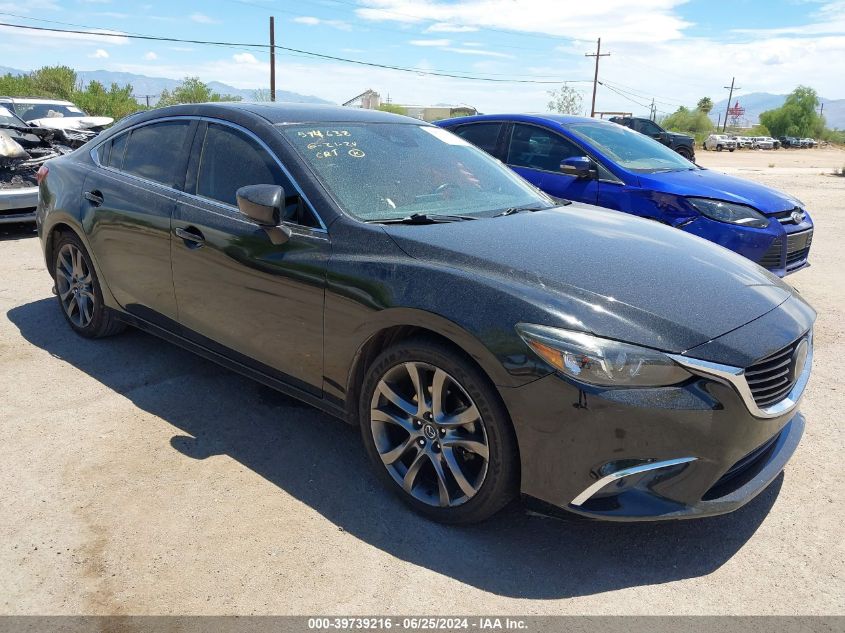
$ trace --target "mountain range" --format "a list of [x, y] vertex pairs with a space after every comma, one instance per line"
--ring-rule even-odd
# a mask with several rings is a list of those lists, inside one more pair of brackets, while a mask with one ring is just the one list
[[[787, 96], [760, 92], [758, 93], [751, 93], [734, 97], [732, 105], [738, 102], [740, 106], [745, 108], [745, 114], [739, 121], [747, 125], [756, 125], [759, 121], [759, 115], [763, 112], [780, 107], [784, 102]], [[839, 129], [845, 129], [845, 99], [832, 100], [824, 98], [819, 98], [824, 107], [823, 112], [828, 128]], [[724, 117], [728, 103], [727, 98], [715, 103], [710, 115], [715, 124], [720, 117]]]
[[[167, 78], [153, 77], [131, 73], [100, 70], [77, 71], [77, 79], [84, 84], [92, 81], [98, 81], [107, 87], [114, 83], [120, 86], [132, 85], [134, 95], [140, 103], [145, 104], [148, 95], [150, 99], [150, 105], [154, 105], [163, 89], [171, 90], [179, 85], [182, 81]], [[207, 83], [210, 89], [222, 95], [233, 96], [238, 96], [245, 100], [254, 100], [254, 89], [240, 89], [218, 81], [212, 81]], [[276, 89], [276, 97], [278, 101], [302, 103], [328, 104], [333, 103], [311, 95], [304, 95], [294, 92]], [[19, 75], [28, 72], [17, 69], [0, 66], [0, 75], [7, 74]]]

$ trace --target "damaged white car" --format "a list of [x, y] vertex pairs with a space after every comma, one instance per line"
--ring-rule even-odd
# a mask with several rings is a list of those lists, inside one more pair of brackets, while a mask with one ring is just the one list
[[57, 128], [65, 130], [81, 130], [97, 133], [113, 123], [114, 119], [109, 117], [95, 116], [90, 116], [70, 101], [35, 98], [7, 97], [0, 97], [0, 107], [6, 108], [31, 125], [47, 128]]
[[77, 131], [34, 127], [17, 117], [4, 106], [0, 105], [0, 224], [35, 221], [35, 208], [38, 202], [38, 171], [42, 164], [52, 158], [69, 153], [89, 139]]

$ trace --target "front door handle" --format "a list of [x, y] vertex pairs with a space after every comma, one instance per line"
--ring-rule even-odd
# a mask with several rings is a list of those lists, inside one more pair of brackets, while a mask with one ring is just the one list
[[200, 230], [194, 227], [181, 228], [175, 228], [174, 232], [176, 236], [182, 239], [189, 248], [197, 248], [203, 245], [205, 241], [203, 234]]
[[95, 189], [95, 190], [88, 191], [84, 192], [85, 199], [89, 201], [91, 205], [97, 207], [102, 205], [104, 201], [104, 197], [100, 191]]

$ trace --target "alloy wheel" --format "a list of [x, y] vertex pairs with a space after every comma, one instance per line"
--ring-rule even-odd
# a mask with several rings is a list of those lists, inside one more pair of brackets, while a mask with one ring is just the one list
[[95, 297], [93, 287], [93, 275], [80, 249], [73, 244], [65, 244], [59, 251], [56, 261], [56, 289], [63, 308], [71, 322], [79, 328], [85, 328], [90, 324], [94, 316]]
[[486, 428], [476, 404], [455, 378], [436, 366], [420, 362], [406, 362], [390, 368], [376, 384], [370, 407], [370, 427], [376, 448], [387, 471], [406, 493], [426, 504], [439, 507], [454, 507], [466, 502], [477, 494], [484, 482], [488, 470], [489, 450]]

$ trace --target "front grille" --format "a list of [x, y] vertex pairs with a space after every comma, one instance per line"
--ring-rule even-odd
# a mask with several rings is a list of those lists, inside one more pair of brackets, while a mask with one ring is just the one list
[[803, 210], [797, 206], [790, 209], [774, 213], [769, 217], [774, 217], [779, 223], [784, 224], [798, 224], [793, 220], [792, 216], [793, 212], [799, 212], [803, 214]]
[[764, 253], [763, 257], [758, 261], [759, 265], [765, 268], [779, 268], [781, 264], [782, 252], [782, 242], [780, 236], [773, 241], [768, 250]]
[[791, 267], [805, 260], [808, 256], [812, 241], [813, 235], [813, 229], [787, 235], [787, 249], [786, 264], [787, 268]]
[[791, 365], [794, 351], [803, 339], [799, 339], [790, 345], [756, 363], [745, 370], [745, 377], [753, 397], [758, 407], [767, 407], [780, 401], [787, 395], [794, 385], [796, 377], [792, 376]]

